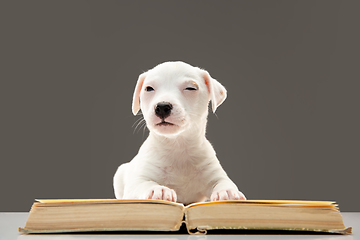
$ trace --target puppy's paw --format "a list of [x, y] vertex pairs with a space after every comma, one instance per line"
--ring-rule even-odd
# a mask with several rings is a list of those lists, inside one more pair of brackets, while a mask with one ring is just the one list
[[177, 196], [174, 190], [164, 186], [154, 186], [156, 187], [152, 187], [146, 195], [146, 199], [165, 200], [175, 202], [177, 201]]
[[246, 199], [245, 195], [241, 192], [235, 189], [228, 189], [226, 190], [214, 191], [211, 196], [211, 201], [228, 200], [246, 200]]

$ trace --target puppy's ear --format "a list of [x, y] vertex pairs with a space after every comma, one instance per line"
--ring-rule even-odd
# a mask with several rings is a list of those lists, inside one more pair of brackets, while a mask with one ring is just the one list
[[136, 115], [140, 109], [140, 93], [143, 86], [144, 80], [146, 76], [146, 73], [144, 73], [139, 76], [139, 77], [134, 91], [132, 105], [132, 111], [134, 115]]
[[207, 71], [203, 70], [202, 71], [202, 75], [209, 92], [210, 99], [212, 103], [212, 110], [214, 114], [216, 110], [219, 105], [223, 103], [227, 96], [227, 92], [224, 86], [220, 84], [217, 80], [213, 79]]

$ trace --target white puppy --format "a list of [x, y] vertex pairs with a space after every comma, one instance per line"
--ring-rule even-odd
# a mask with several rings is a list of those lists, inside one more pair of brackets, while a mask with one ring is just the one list
[[133, 96], [132, 111], [135, 116], [141, 108], [144, 119], [150, 132], [148, 137], [141, 147], [138, 153], [132, 161], [121, 165], [114, 176], [114, 187], [116, 199], [158, 199], [181, 202], [187, 204], [194, 202], [204, 201], [210, 198], [212, 201], [221, 200], [244, 200], [245, 196], [239, 191], [237, 187], [229, 178], [221, 166], [211, 145], [205, 137], [209, 101], [211, 100], [213, 113], [226, 97], [226, 89], [206, 71], [182, 62], [165, 62], [139, 76]]

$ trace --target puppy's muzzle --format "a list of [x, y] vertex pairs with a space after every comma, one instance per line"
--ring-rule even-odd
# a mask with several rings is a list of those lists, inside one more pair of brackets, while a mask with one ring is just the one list
[[155, 108], [155, 112], [156, 116], [157, 116], [163, 120], [170, 115], [171, 111], [173, 107], [169, 102], [161, 102], [157, 104]]

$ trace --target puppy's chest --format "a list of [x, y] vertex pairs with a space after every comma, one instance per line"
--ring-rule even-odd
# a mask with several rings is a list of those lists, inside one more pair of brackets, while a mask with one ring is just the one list
[[166, 165], [160, 168], [160, 172], [161, 172], [159, 177], [161, 180], [162, 184], [175, 187], [176, 186], [180, 186], [184, 187], [188, 185], [198, 184], [201, 180], [202, 178], [202, 174], [201, 167], [193, 165], [193, 164], [186, 162], [182, 162], [178, 163], [178, 162], [170, 165]]

